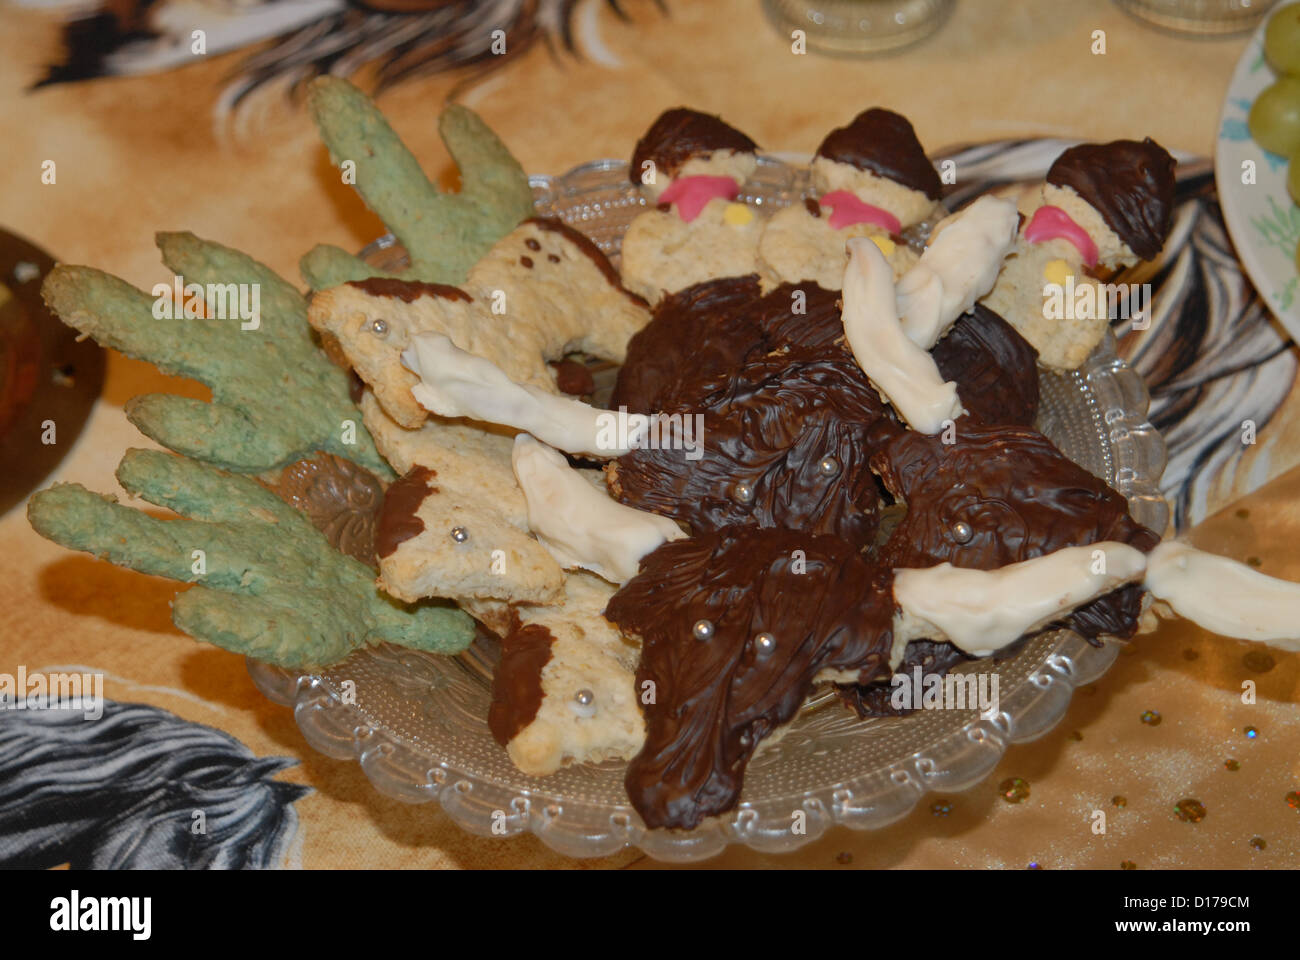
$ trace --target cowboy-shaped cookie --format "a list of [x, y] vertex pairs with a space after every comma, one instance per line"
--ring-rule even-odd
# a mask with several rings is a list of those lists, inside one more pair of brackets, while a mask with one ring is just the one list
[[833, 130], [820, 145], [810, 167], [811, 185], [816, 197], [781, 210], [771, 218], [759, 243], [760, 262], [784, 282], [814, 281], [825, 289], [840, 290], [846, 261], [846, 240], [856, 237], [870, 237], [882, 249], [898, 277], [916, 261], [916, 255], [898, 236], [907, 227], [947, 214], [939, 205], [941, 182], [907, 119], [880, 107], [861, 112], [848, 126]]
[[764, 222], [757, 210], [736, 200], [741, 186], [757, 169], [756, 144], [747, 136], [716, 117], [683, 107], [664, 112], [636, 144], [629, 175], [654, 207], [638, 215], [630, 225], [622, 241], [622, 274], [625, 285], [654, 304], [665, 295], [708, 279], [756, 273], [757, 249]]
[[1174, 159], [1149, 137], [1143, 141], [1119, 140], [1104, 144], [1084, 144], [1065, 150], [1049, 169], [1044, 186], [1020, 203], [1025, 218], [1014, 248], [995, 285], [983, 302], [1011, 322], [1039, 351], [1041, 362], [1052, 368], [1075, 369], [1084, 362], [1120, 309], [1131, 319], [1147, 305], [1135, 300], [1124, 287], [1107, 287], [1097, 276], [1157, 258], [1170, 228], [1174, 198]]

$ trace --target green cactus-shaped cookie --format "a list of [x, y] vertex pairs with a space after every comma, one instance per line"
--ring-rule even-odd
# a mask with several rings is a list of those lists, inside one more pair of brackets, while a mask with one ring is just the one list
[[[409, 279], [460, 285], [472, 267], [496, 241], [534, 213], [532, 192], [522, 167], [485, 123], [468, 107], [449, 105], [439, 117], [439, 132], [462, 176], [459, 193], [444, 193], [431, 183], [370, 98], [348, 81], [333, 76], [315, 79], [309, 89], [309, 107], [336, 167], [350, 162], [356, 190], [407, 250], [412, 266], [400, 276]], [[300, 267], [311, 288], [319, 290], [350, 280], [388, 274], [338, 248], [318, 245], [301, 260]]]
[[193, 318], [159, 319], [153, 314], [156, 298], [107, 273], [88, 267], [59, 265], [49, 274], [42, 289], [46, 302], [66, 323], [106, 346], [153, 363], [163, 371], [196, 379], [212, 388], [212, 403], [162, 393], [136, 397], [126, 405], [127, 416], [144, 434], [173, 450], [242, 474], [270, 471], [322, 449], [349, 459], [388, 479], [392, 476], [349, 397], [347, 375], [314, 344], [306, 315], [306, 301], [296, 288], [247, 255], [186, 233], [162, 233], [156, 237], [166, 265], [187, 284], [256, 286], [261, 304], [257, 328], [239, 319]]
[[369, 567], [335, 550], [304, 516], [254, 480], [159, 451], [128, 450], [116, 474], [128, 492], [183, 515], [175, 519], [158, 519], [75, 484], [59, 484], [32, 496], [27, 517], [38, 534], [69, 548], [84, 551], [140, 572], [199, 584], [175, 598], [172, 620], [186, 633], [235, 652], [295, 670], [337, 663], [367, 643], [387, 642], [437, 653], [456, 653], [470, 645], [474, 627], [468, 615], [448, 605], [404, 606], [378, 590]]

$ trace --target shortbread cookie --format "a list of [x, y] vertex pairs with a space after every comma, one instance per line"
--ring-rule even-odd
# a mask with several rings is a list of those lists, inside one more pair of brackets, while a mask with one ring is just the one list
[[616, 271], [588, 238], [556, 220], [532, 219], [516, 228], [475, 265], [464, 288], [380, 278], [345, 284], [315, 295], [308, 316], [315, 328], [335, 335], [359, 376], [371, 386], [385, 411], [401, 426], [417, 428], [429, 414], [409, 393], [419, 378], [403, 366], [400, 357], [416, 333], [444, 333], [461, 349], [492, 361], [516, 382], [558, 393], [554, 370], [547, 364], [577, 350], [621, 363], [630, 337], [650, 318], [645, 304], [620, 285]]
[[470, 425], [431, 418], [419, 430], [408, 431], [389, 420], [370, 396], [362, 400], [396, 463], [406, 467], [405, 475], [388, 488], [375, 537], [381, 587], [393, 596], [410, 601], [432, 596], [459, 600], [488, 598], [543, 603], [557, 599], [564, 579], [560, 567], [543, 546], [528, 534], [526, 504], [514, 479], [510, 458], [513, 440]]
[[622, 242], [622, 277], [628, 287], [654, 305], [665, 295], [713, 278], [739, 276], [768, 272], [758, 264], [758, 246], [766, 218], [746, 204], [716, 198], [711, 199], [695, 219], [687, 224], [676, 211], [649, 210], [637, 216], [629, 226]]
[[757, 167], [756, 143], [718, 117], [679, 107], [660, 116], [635, 146], [629, 176], [655, 208], [636, 216], [623, 237], [621, 254], [624, 283], [654, 304], [665, 295], [709, 279], [757, 273], [757, 249], [765, 217], [758, 209], [735, 201], [740, 188]]
[[562, 586], [562, 570], [547, 551], [527, 533], [505, 523], [490, 504], [456, 486], [442, 487], [438, 473], [418, 465], [388, 488], [375, 539], [382, 587], [388, 594], [409, 602], [428, 597], [441, 596], [460, 601], [469, 598], [497, 598], [543, 603], [556, 599]]
[[103, 345], [151, 362], [164, 372], [196, 379], [212, 388], [212, 403], [162, 393], [135, 397], [127, 405], [127, 416], [144, 434], [175, 451], [243, 474], [271, 471], [321, 450], [350, 459], [384, 478], [392, 476], [362, 425], [349, 395], [348, 377], [315, 346], [306, 318], [307, 304], [299, 292], [264, 265], [240, 252], [186, 233], [160, 233], [156, 239], [166, 265], [188, 285], [201, 285], [209, 301], [174, 303], [175, 319], [160, 319], [154, 315], [160, 300], [107, 273], [87, 267], [59, 265], [46, 277], [41, 294], [61, 320]]
[[837, 290], [841, 289], [847, 258], [846, 241], [855, 237], [870, 237], [879, 246], [894, 270], [896, 279], [901, 276], [919, 259], [917, 253], [904, 243], [897, 241], [879, 227], [868, 223], [856, 223], [841, 229], [832, 228], [817, 201], [810, 198], [805, 205], [791, 205], [775, 213], [767, 223], [759, 242], [760, 263], [783, 282], [811, 281], [826, 289]]
[[630, 758], [640, 750], [646, 734], [634, 679], [639, 650], [601, 613], [616, 589], [592, 574], [579, 572], [566, 575], [562, 600], [554, 606], [498, 605], [487, 616], [502, 633], [502, 658], [495, 675], [489, 726], [521, 772], [545, 777], [567, 763]]
[[[1078, 368], [1101, 340], [1109, 326], [1105, 295], [1100, 296], [1101, 309], [1074, 309], [1074, 297], [1066, 298], [1066, 292], [1081, 291], [1086, 285], [1101, 291], [1100, 282], [1086, 274], [1078, 250], [1068, 241], [1060, 238], [1040, 243], [1028, 243], [1021, 232], [993, 288], [982, 300], [982, 304], [1007, 320], [1035, 349], [1041, 362], [1050, 368], [1070, 370]], [[1059, 288], [1059, 300], [1053, 303], [1054, 287]], [[1090, 302], [1097, 303], [1095, 291]]]
[[87, 552], [138, 572], [198, 584], [173, 601], [173, 621], [188, 634], [229, 650], [287, 668], [308, 669], [337, 663], [368, 643], [388, 642], [434, 652], [455, 653], [467, 648], [473, 637], [473, 623], [465, 613], [448, 606], [431, 605], [408, 609], [396, 604], [376, 588], [370, 566], [336, 550], [306, 516], [257, 481], [161, 451], [129, 450], [118, 467], [117, 478], [127, 492], [182, 515], [162, 520], [74, 484], [60, 484], [32, 495], [27, 516], [37, 533], [66, 547]]
[[820, 145], [810, 167], [811, 195], [803, 204], [785, 207], [771, 218], [760, 241], [760, 262], [786, 283], [813, 280], [825, 289], [840, 290], [847, 259], [846, 242], [854, 237], [872, 237], [891, 264], [897, 279], [915, 263], [918, 257], [897, 234], [924, 220], [935, 220], [947, 214], [940, 202], [942, 183], [906, 118], [885, 109], [873, 108], [860, 113], [848, 126], [833, 130]]
[[[370, 98], [345, 79], [329, 76], [315, 79], [308, 87], [308, 106], [334, 163], [344, 167], [345, 177], [406, 249], [411, 261], [404, 279], [461, 284], [474, 264], [503, 236], [534, 212], [532, 192], [525, 172], [488, 126], [468, 108], [453, 103], [438, 116], [439, 132], [460, 172], [461, 189], [454, 193], [443, 192], [431, 183]], [[319, 246], [302, 259], [302, 269], [313, 289], [320, 290], [341, 282], [384, 274], [336, 247]]]
[[1175, 161], [1165, 150], [1149, 138], [1142, 142], [1122, 140], [1104, 144], [1083, 144], [1066, 150], [1053, 164], [1041, 189], [1020, 202], [1024, 218], [1012, 255], [1006, 261], [997, 282], [983, 302], [1013, 324], [1037, 349], [1044, 364], [1055, 369], [1074, 369], [1083, 363], [1114, 320], [1130, 318], [1138, 304], [1113, 302], [1132, 291], [1113, 288], [1096, 279], [1097, 271], [1115, 271], [1158, 256], [1171, 225], [1175, 183]]

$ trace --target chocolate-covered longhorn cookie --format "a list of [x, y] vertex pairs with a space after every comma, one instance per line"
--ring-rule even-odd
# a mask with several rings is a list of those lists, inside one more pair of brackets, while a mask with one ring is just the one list
[[764, 221], [758, 209], [735, 200], [742, 185], [757, 169], [756, 145], [749, 137], [712, 115], [680, 107], [662, 114], [635, 146], [629, 175], [654, 206], [632, 220], [621, 244], [623, 282], [653, 304], [664, 296], [710, 278], [741, 276], [757, 272], [757, 245]]
[[[624, 778], [629, 797], [648, 827], [694, 827], [705, 817], [729, 811], [738, 801], [745, 767], [760, 741], [790, 719], [818, 680], [868, 682], [895, 669], [909, 640], [946, 639], [969, 654], [986, 657], [1080, 605], [1143, 576], [1146, 556], [1132, 547], [1112, 541], [1065, 549], [993, 571], [961, 570], [945, 564], [928, 569], [897, 569], [869, 560], [853, 545], [831, 536], [812, 536], [798, 531], [735, 526], [663, 545], [643, 559], [640, 574], [623, 586], [605, 608], [605, 616], [643, 645], [636, 686], [654, 695], [642, 698], [647, 737]], [[1095, 550], [1106, 559], [1100, 570], [1090, 562]]]
[[1043, 187], [1021, 202], [1024, 218], [1014, 251], [984, 303], [1003, 315], [1038, 349], [1043, 362], [1053, 368], [1076, 369], [1095, 347], [1112, 320], [1126, 318], [1149, 306], [1124, 296], [1128, 291], [1108, 290], [1096, 276], [1158, 257], [1171, 226], [1175, 186], [1175, 160], [1162, 146], [1148, 138], [1142, 141], [1119, 140], [1103, 144], [1082, 144], [1064, 151], [1048, 171]]
[[[910, 431], [892, 437], [870, 460], [888, 491], [907, 504], [907, 513], [880, 550], [879, 560], [889, 567], [928, 567], [948, 561], [957, 567], [989, 570], [1047, 554], [1062, 548], [1109, 540], [1149, 551], [1160, 541], [1159, 535], [1131, 519], [1124, 496], [1067, 458], [1046, 437], [1027, 427], [970, 425], [958, 430], [954, 442]], [[1141, 610], [1141, 590], [1130, 585], [1076, 610], [1065, 619], [1066, 624], [1090, 640], [1105, 635], [1129, 638], [1136, 631]]]
[[622, 587], [605, 608], [605, 616], [643, 644], [636, 688], [654, 690], [654, 697], [642, 706], [646, 721], [646, 743], [629, 765], [625, 782], [632, 803], [648, 827], [694, 828], [706, 817], [730, 810], [739, 798], [745, 768], [759, 742], [795, 715], [820, 673], [857, 675], [863, 681], [888, 672], [893, 637], [892, 571], [867, 562], [856, 547], [835, 537], [749, 526], [734, 526], [663, 545], [643, 560], [640, 574]]
[[861, 547], [871, 542], [878, 522], [878, 488], [867, 462], [878, 432], [902, 429], [887, 415], [883, 401], [851, 358], [803, 355], [793, 349], [753, 358], [729, 375], [703, 379], [682, 389], [659, 417], [702, 417], [701, 444], [692, 452], [660, 444], [631, 450], [606, 467], [610, 490], [621, 502], [687, 523], [696, 533], [734, 523], [791, 528], [812, 534], [833, 533]]
[[828, 289], [840, 289], [845, 261], [845, 242], [852, 237], [870, 237], [881, 247], [898, 277], [914, 264], [917, 257], [898, 234], [919, 222], [943, 215], [940, 179], [906, 117], [882, 108], [871, 108], [857, 115], [849, 125], [830, 131], [819, 147], [810, 167], [811, 187], [817, 197], [783, 209], [771, 218], [760, 241], [759, 254], [764, 265], [786, 282], [813, 281]]
[[610, 401], [611, 408], [643, 412], [662, 410], [686, 383], [732, 372], [753, 352], [765, 353], [765, 342], [753, 311], [762, 294], [757, 274], [745, 276], [719, 278], [698, 283], [664, 297], [653, 310], [650, 322], [631, 338]]

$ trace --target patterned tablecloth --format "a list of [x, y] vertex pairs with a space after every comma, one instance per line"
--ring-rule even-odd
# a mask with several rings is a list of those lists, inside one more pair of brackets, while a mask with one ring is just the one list
[[[429, 171], [454, 177], [434, 125], [439, 106], [452, 94], [479, 111], [533, 172], [560, 172], [596, 156], [623, 156], [656, 112], [681, 103], [722, 114], [770, 150], [811, 152], [825, 132], [872, 103], [909, 115], [928, 147], [1041, 136], [1096, 139], [1148, 135], [1190, 156], [1212, 154], [1225, 85], [1246, 40], [1191, 41], [1155, 33], [1101, 0], [963, 0], [941, 32], [913, 49], [871, 61], [800, 56], [763, 19], [757, 0], [669, 0], [667, 17], [653, 3], [623, 3], [626, 20], [594, 0], [581, 0], [573, 22], [578, 57], [538, 44], [477, 81], [463, 73], [411, 79], [382, 94], [380, 105]], [[313, 753], [287, 711], [257, 694], [239, 657], [189, 640], [171, 625], [168, 605], [176, 586], [65, 551], [35, 536], [19, 508], [0, 518], [1, 674], [77, 668], [104, 675], [108, 708], [99, 723], [82, 725], [53, 712], [0, 712], [0, 864], [102, 865], [132, 849], [138, 863], [174, 863], [188, 855], [166, 834], [144, 830], [141, 809], [189, 809], [199, 802], [242, 838], [198, 855], [200, 863], [324, 867], [655, 866], [633, 851], [600, 861], [568, 862], [529, 836], [505, 841], [467, 836], [430, 807], [408, 806], [375, 793], [357, 766]], [[1061, 725], [1037, 742], [1012, 748], [988, 780], [964, 794], [928, 798], [901, 824], [867, 835], [838, 829], [787, 858], [732, 849], [709, 866], [961, 867], [1300, 866], [1300, 655], [1270, 654], [1177, 622], [1127, 648], [1112, 671], [1077, 697]], [[59, 14], [20, 6], [5, 9], [0, 41], [0, 222], [67, 262], [94, 264], [147, 289], [161, 278], [152, 232], [187, 229], [249, 252], [290, 278], [301, 253], [320, 241], [356, 248], [384, 231], [334, 173], [301, 106], [272, 88], [253, 95], [233, 114], [221, 114], [222, 92], [244, 54], [208, 55], [162, 75], [108, 78], [30, 89], [60, 55]], [[1178, 343], [1236, 344], [1235, 367], [1207, 349], [1175, 366], [1168, 340], [1132, 341], [1124, 348], [1152, 384], [1155, 414], [1178, 453], [1167, 484], [1193, 542], [1300, 581], [1300, 393], [1294, 386], [1298, 349], [1251, 307], [1248, 288], [1215, 285], [1212, 264], [1232, 250], [1209, 231], [1200, 284], [1186, 288], [1235, 324], [1229, 331], [1178, 330]], [[140, 393], [167, 391], [205, 398], [205, 389], [113, 353], [105, 389], [87, 429], [54, 478], [120, 493], [112, 471], [127, 446], [152, 446], [125, 421], [122, 403]], [[1237, 451], [1221, 442], [1246, 408], [1261, 420], [1260, 445]], [[60, 802], [38, 806], [29, 800], [40, 783], [57, 784]], [[57, 183], [40, 183], [46, 160], [57, 161]], [[1097, 809], [1108, 815], [1105, 834], [1091, 830]], [[1256, 683], [1255, 703], [1242, 703], [1246, 680]], [[1215, 217], [1213, 196], [1204, 197], [1199, 216]], [[1105, 54], [1094, 53], [1097, 30], [1105, 32]]]

